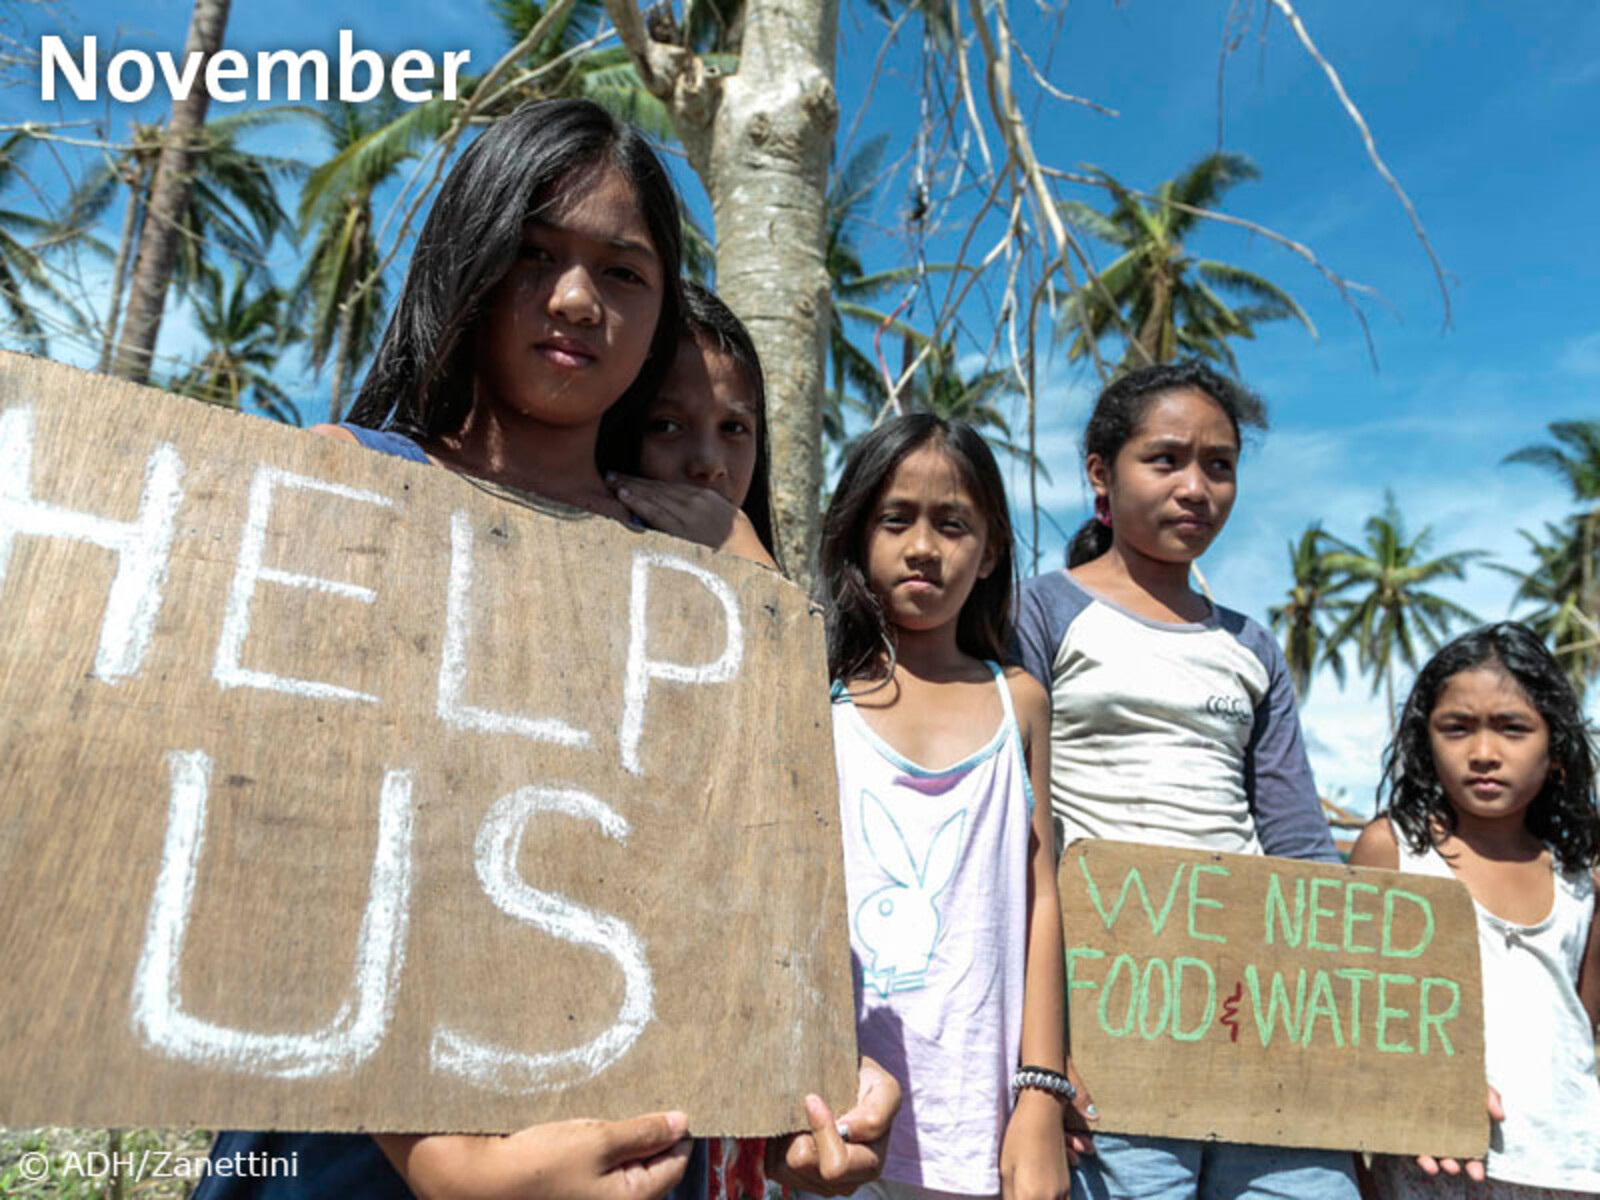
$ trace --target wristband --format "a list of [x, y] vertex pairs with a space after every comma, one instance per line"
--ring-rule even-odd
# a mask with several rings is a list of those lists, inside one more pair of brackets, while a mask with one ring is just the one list
[[1072, 1102], [1077, 1096], [1077, 1089], [1064, 1074], [1046, 1068], [1030, 1066], [1021, 1066], [1013, 1076], [1011, 1083], [1013, 1099], [1021, 1089], [1030, 1088], [1045, 1091], [1068, 1103]]

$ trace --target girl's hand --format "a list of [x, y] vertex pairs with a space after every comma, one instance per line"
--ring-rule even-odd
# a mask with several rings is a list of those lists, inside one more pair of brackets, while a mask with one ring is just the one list
[[610, 475], [608, 480], [622, 503], [654, 529], [724, 552], [732, 553], [768, 565], [774, 565], [745, 513], [713, 489], [680, 482], [665, 482], [632, 476]]
[[768, 1140], [766, 1154], [766, 1175], [791, 1189], [829, 1196], [844, 1195], [880, 1177], [892, 1120], [901, 1103], [901, 1089], [895, 1078], [868, 1056], [860, 1058], [858, 1097], [855, 1106], [836, 1120], [825, 1102], [815, 1095], [806, 1097], [806, 1111], [812, 1131]]
[[410, 1136], [380, 1135], [376, 1140], [420, 1200], [495, 1200], [502, 1197], [530, 1200], [658, 1200], [682, 1179], [689, 1159], [688, 1120], [683, 1112], [664, 1112], [621, 1121], [573, 1120], [534, 1126], [506, 1137], [447, 1135]]
[[1037, 1089], [1025, 1088], [1019, 1094], [1005, 1133], [1000, 1158], [1000, 1170], [1003, 1200], [1066, 1200], [1070, 1193], [1071, 1179], [1063, 1127], [1062, 1104], [1054, 1097]]
[[1070, 1081], [1077, 1090], [1075, 1098], [1071, 1104], [1062, 1106], [1066, 1140], [1066, 1150], [1069, 1163], [1076, 1166], [1081, 1155], [1096, 1153], [1089, 1122], [1098, 1122], [1099, 1115], [1091, 1094], [1082, 1080], [1073, 1061], [1069, 1058], [1066, 1067], [1066, 1073]]
[[[1487, 1176], [1483, 1160], [1471, 1159], [1462, 1162], [1452, 1158], [1438, 1158], [1422, 1154], [1416, 1160], [1418, 1167], [1429, 1176], [1447, 1175], [1456, 1176], [1464, 1172], [1469, 1179], [1475, 1182], [1484, 1182]], [[1504, 1121], [1505, 1114], [1501, 1097], [1497, 1090], [1491, 1086], [1487, 1090], [1487, 1111], [1492, 1121]]]

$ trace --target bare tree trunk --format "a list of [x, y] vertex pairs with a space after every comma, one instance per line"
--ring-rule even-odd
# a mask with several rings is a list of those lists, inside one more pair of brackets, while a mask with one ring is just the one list
[[[205, 122], [210, 96], [198, 80], [186, 99], [175, 100], [144, 219], [125, 324], [118, 345], [113, 374], [138, 382], [148, 380], [180, 237], [180, 222], [192, 185], [193, 149]], [[184, 54], [200, 51], [207, 57], [221, 48], [231, 0], [195, 0]]]
[[96, 370], [101, 373], [109, 373], [122, 315], [122, 301], [127, 285], [128, 268], [135, 242], [140, 215], [144, 211], [148, 171], [141, 161], [135, 163], [133, 176], [124, 181], [129, 189], [129, 195], [113, 269], [111, 294], [103, 339]]
[[647, 86], [669, 105], [688, 157], [711, 197], [716, 228], [718, 291], [749, 328], [765, 368], [773, 466], [772, 490], [778, 538], [786, 566], [809, 585], [820, 518], [819, 503], [822, 478], [821, 413], [831, 306], [825, 260], [825, 199], [830, 153], [838, 114], [834, 83], [838, 0], [747, 0], [738, 73], [720, 77], [688, 50], [651, 41], [633, 0], [607, 0], [607, 7]]

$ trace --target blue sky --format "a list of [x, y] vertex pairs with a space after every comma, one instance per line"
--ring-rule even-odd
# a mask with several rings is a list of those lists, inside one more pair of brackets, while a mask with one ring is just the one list
[[[1600, 7], [1584, 0], [1482, 3], [1306, 0], [1298, 6], [1416, 205], [1449, 275], [1453, 320], [1448, 330], [1433, 273], [1397, 200], [1367, 162], [1360, 140], [1325, 79], [1275, 15], [1260, 41], [1258, 19], [1229, 63], [1222, 115], [1225, 148], [1251, 156], [1264, 176], [1229, 193], [1226, 209], [1308, 243], [1332, 269], [1379, 290], [1384, 302], [1367, 305], [1380, 365], [1375, 371], [1358, 325], [1318, 274], [1282, 249], [1240, 230], [1208, 228], [1193, 240], [1197, 251], [1265, 273], [1300, 299], [1322, 336], [1284, 325], [1237, 349], [1244, 377], [1268, 399], [1273, 429], [1246, 454], [1236, 515], [1203, 564], [1217, 598], [1262, 620], [1289, 585], [1287, 544], [1312, 520], [1352, 540], [1392, 487], [1412, 528], [1433, 527], [1434, 549], [1482, 548], [1504, 563], [1526, 565], [1518, 528], [1536, 529], [1570, 510], [1560, 485], [1530, 468], [1498, 465], [1508, 450], [1541, 439], [1548, 421], [1600, 415], [1600, 229], [1592, 215], [1600, 184]], [[1058, 10], [1017, 1], [1018, 35], [1058, 87], [1118, 109], [1115, 119], [1030, 94], [1041, 158], [1064, 169], [1091, 162], [1147, 190], [1218, 144], [1218, 64], [1227, 0], [1082, 0]], [[234, 4], [229, 43], [243, 50], [331, 46], [341, 24], [377, 50], [470, 48], [481, 71], [501, 47], [485, 4], [360, 0], [336, 8], [304, 0]], [[1386, 717], [1359, 678], [1343, 689], [1318, 677], [1303, 713], [1314, 765], [1323, 788], [1364, 812], [1369, 807]], [[1086, 515], [1074, 444], [1094, 391], [1094, 380], [1057, 356], [1044, 371], [1040, 446], [1055, 478], [1042, 492], [1056, 525], [1070, 530]], [[30, 14], [28, 32], [94, 33], [151, 49], [180, 45], [190, 5], [179, 0], [146, 0], [135, 17], [103, 0], [0, 9]], [[891, 159], [909, 147], [918, 63], [913, 39], [890, 54], [859, 136], [888, 132]], [[854, 122], [881, 33], [861, 3], [845, 5], [840, 60], [841, 129]], [[873, 268], [905, 261], [896, 233], [906, 207], [906, 179], [886, 179], [860, 238]], [[1446, 592], [1487, 619], [1507, 615], [1511, 584], [1481, 568]], [[27, 83], [0, 91], [8, 120], [49, 114]], [[275, 133], [259, 145], [316, 160], [320, 150], [307, 134]], [[197, 340], [180, 311], [164, 329], [163, 353], [191, 353]], [[1040, 553], [1046, 567], [1060, 563], [1062, 538], [1047, 525]], [[62, 178], [42, 155], [33, 168], [46, 193]], [[110, 120], [118, 134], [129, 113], [105, 104], [84, 115]], [[704, 212], [692, 174], [681, 170], [686, 192]], [[283, 250], [280, 275], [292, 274], [293, 252]], [[65, 343], [56, 356], [82, 361]]]

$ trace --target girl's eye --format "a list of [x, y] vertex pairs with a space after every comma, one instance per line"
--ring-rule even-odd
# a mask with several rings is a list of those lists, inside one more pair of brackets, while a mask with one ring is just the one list
[[547, 262], [552, 260], [552, 256], [544, 248], [533, 242], [523, 242], [519, 248], [519, 257], [526, 260], [540, 262]]
[[669, 435], [682, 430], [682, 424], [674, 418], [668, 417], [649, 417], [645, 423], [645, 435]]
[[751, 431], [748, 425], [743, 420], [729, 420], [722, 423], [722, 432], [727, 435], [739, 437], [748, 436]]
[[628, 284], [641, 284], [645, 283], [644, 277], [630, 267], [622, 266], [617, 266], [609, 269], [608, 273], [611, 277]]

